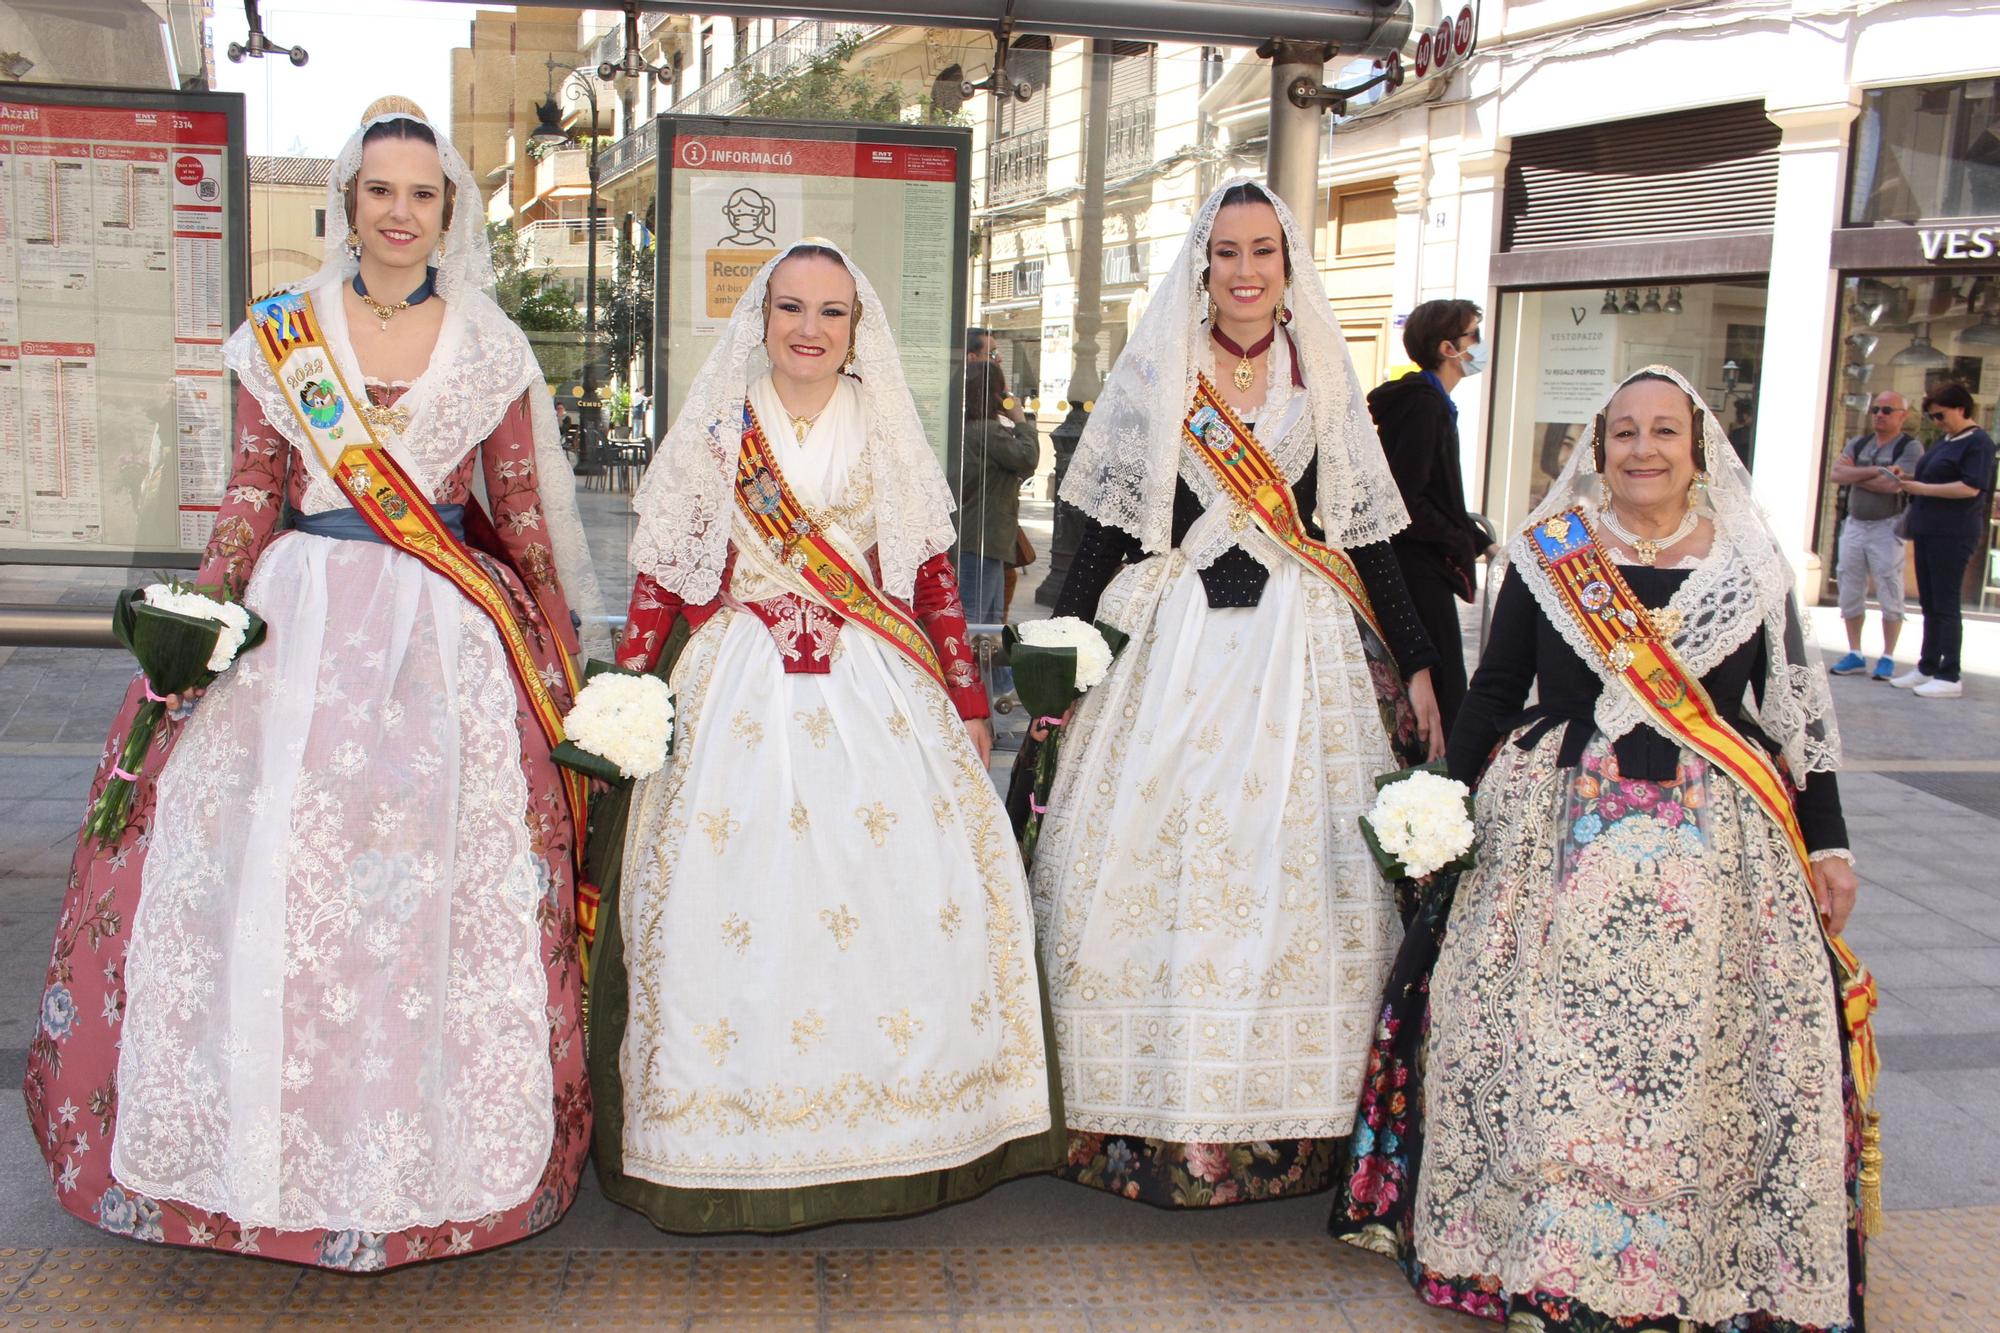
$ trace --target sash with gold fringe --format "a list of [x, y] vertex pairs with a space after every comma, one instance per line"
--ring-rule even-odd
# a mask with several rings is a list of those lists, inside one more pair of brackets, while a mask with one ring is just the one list
[[1239, 532], [1255, 521], [1258, 527], [1341, 593], [1377, 638], [1386, 639], [1358, 571], [1343, 551], [1309, 537], [1290, 485], [1253, 434], [1223, 400], [1205, 374], [1199, 374], [1192, 406], [1183, 426], [1184, 439], [1196, 457], [1208, 467], [1237, 507], [1230, 520]]
[[[1653, 719], [1688, 747], [1728, 773], [1779, 827], [1812, 885], [1814, 873], [1789, 784], [1769, 754], [1743, 737], [1719, 714], [1701, 682], [1684, 667], [1656, 623], [1654, 614], [1640, 602], [1601, 547], [1580, 506], [1550, 518], [1529, 531], [1539, 561], [1566, 609], [1605, 661]], [[1841, 1001], [1850, 1035], [1852, 1070], [1860, 1100], [1868, 1101], [1880, 1063], [1870, 1019], [1878, 998], [1873, 977], [1840, 936], [1827, 932], [1827, 945], [1835, 961]]]
[[[562, 714], [544, 679], [506, 591], [443, 523], [420, 488], [385, 447], [378, 443], [324, 343], [310, 295], [303, 292], [266, 296], [248, 307], [253, 332], [284, 396], [322, 464], [351, 505], [385, 543], [413, 557], [452, 584], [488, 617], [498, 632], [511, 668], [551, 749], [563, 741]], [[571, 770], [558, 768], [575, 827], [571, 850], [576, 863], [576, 917], [581, 956], [586, 960], [596, 924], [596, 890], [581, 877], [587, 816], [587, 780]], [[558, 642], [555, 653], [573, 696], [580, 684], [568, 655]]]
[[932, 643], [916, 620], [877, 591], [868, 578], [845, 559], [789, 487], [753, 409], [746, 401], [735, 488], [738, 508], [775, 559], [795, 573], [823, 603], [847, 620], [859, 624], [920, 667], [942, 687], [946, 679]]

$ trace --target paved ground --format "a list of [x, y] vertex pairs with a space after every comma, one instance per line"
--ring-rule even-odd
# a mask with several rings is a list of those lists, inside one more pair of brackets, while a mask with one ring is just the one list
[[[836, 1227], [783, 1240], [671, 1238], [603, 1199], [589, 1180], [569, 1218], [545, 1236], [509, 1251], [371, 1282], [114, 1243], [56, 1207], [23, 1116], [0, 1113], [0, 1326], [157, 1327], [226, 1315], [242, 1327], [299, 1327], [323, 1318], [360, 1326], [436, 1326], [454, 1315], [486, 1326], [709, 1327], [714, 1320], [794, 1327], [1285, 1328], [1380, 1330], [1477, 1326], [1419, 1310], [1386, 1262], [1324, 1240], [1325, 1202], [1315, 1198], [1190, 1216], [1162, 1213], [1047, 1180], [1021, 1181], [922, 1220]], [[1871, 1328], [1878, 1331], [2000, 1327], [2000, 992], [2000, 623], [1969, 626], [1967, 697], [1931, 703], [1862, 679], [1833, 681], [1849, 761], [1841, 784], [1865, 888], [1849, 936], [1880, 978], [1888, 1234], [1875, 1251]], [[0, 1086], [19, 1084], [86, 783], [129, 669], [119, 652], [0, 649]], [[100, 604], [123, 578], [0, 568], [0, 600]], [[584, 501], [600, 551], [623, 550], [626, 497], [592, 494]], [[1818, 612], [1814, 626], [1830, 661], [1844, 645], [1831, 611]], [[630, 587], [622, 562], [604, 559], [603, 580], [614, 602]], [[1047, 551], [1046, 505], [1027, 507], [1038, 550]], [[1031, 599], [1037, 568], [1016, 596], [1015, 614], [1041, 614]]]

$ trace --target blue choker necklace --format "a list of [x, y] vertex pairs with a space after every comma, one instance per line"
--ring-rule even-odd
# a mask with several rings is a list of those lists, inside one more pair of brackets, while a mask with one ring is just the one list
[[352, 280], [352, 287], [356, 294], [377, 318], [380, 331], [387, 332], [390, 317], [412, 306], [420, 304], [435, 295], [436, 268], [427, 267], [424, 281], [402, 301], [394, 304], [384, 303], [369, 295], [358, 270]]

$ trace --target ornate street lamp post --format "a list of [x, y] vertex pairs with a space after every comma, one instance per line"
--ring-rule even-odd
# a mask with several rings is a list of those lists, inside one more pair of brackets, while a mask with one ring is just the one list
[[601, 434], [596, 376], [596, 251], [599, 175], [598, 144], [598, 101], [595, 86], [586, 72], [550, 57], [546, 62], [550, 78], [549, 94], [537, 110], [539, 124], [529, 138], [529, 144], [551, 147], [575, 142], [577, 137], [562, 127], [553, 75], [558, 68], [567, 71], [561, 90], [565, 102], [587, 104], [590, 114], [589, 132], [585, 141], [588, 181], [586, 228], [586, 297], [583, 379], [584, 398], [581, 405], [579, 461], [586, 466], [597, 467]]

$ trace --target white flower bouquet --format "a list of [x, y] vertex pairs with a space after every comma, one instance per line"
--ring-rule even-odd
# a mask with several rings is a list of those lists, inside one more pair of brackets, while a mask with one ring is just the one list
[[1387, 879], [1420, 879], [1442, 872], [1459, 871], [1470, 867], [1475, 841], [1472, 796], [1465, 785], [1446, 776], [1442, 764], [1434, 763], [1385, 775], [1376, 780], [1378, 795], [1372, 808], [1359, 822], [1366, 842]]
[[658, 677], [591, 662], [584, 684], [564, 720], [565, 741], [552, 753], [558, 763], [609, 783], [626, 782], [651, 776], [661, 768], [671, 750], [674, 728], [674, 696], [669, 686]]
[[584, 874], [577, 887], [579, 946], [584, 952], [585, 978], [595, 976], [594, 957], [608, 901], [613, 918], [634, 781], [652, 776], [662, 768], [672, 749], [675, 732], [675, 698], [664, 678], [593, 660], [585, 666], [585, 681], [563, 722], [566, 739], [551, 751], [551, 758], [561, 766], [606, 784], [606, 789], [589, 797], [588, 827], [577, 832], [584, 841]]
[[1039, 726], [1049, 729], [1035, 755], [1029, 817], [1022, 836], [1022, 857], [1031, 860], [1056, 767], [1062, 716], [1083, 694], [1106, 678], [1115, 657], [1127, 641], [1125, 633], [1106, 626], [1089, 624], [1078, 618], [1062, 616], [1007, 627], [1002, 636], [1020, 700]]
[[143, 675], [146, 701], [138, 710], [108, 780], [87, 816], [84, 830], [102, 846], [114, 845], [129, 823], [134, 787], [157, 727], [166, 710], [166, 698], [208, 686], [244, 652], [263, 641], [266, 624], [239, 602], [210, 594], [188, 584], [163, 582], [120, 593], [114, 610], [113, 631], [134, 656]]

